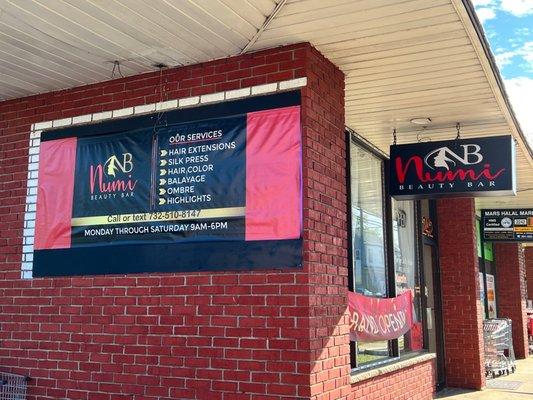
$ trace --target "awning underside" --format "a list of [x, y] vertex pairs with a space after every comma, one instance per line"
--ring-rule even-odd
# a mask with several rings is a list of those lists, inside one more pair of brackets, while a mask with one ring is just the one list
[[[29, 0], [7, 0], [0, 5], [0, 100], [16, 98], [110, 79], [114, 59], [121, 61], [121, 73], [128, 75], [155, 70], [155, 64], [185, 65], [238, 54], [244, 49], [250, 51], [287, 44], [308, 41], [346, 73], [346, 125], [387, 154], [392, 139], [392, 129], [397, 128], [399, 143], [455, 138], [455, 123], [460, 121], [462, 137], [512, 134], [517, 140], [518, 196], [480, 199], [478, 207], [533, 206], [533, 159], [508, 106], [466, 6], [459, 0], [278, 0], [236, 1], [226, 0], [164, 1], [120, 0], [100, 2]], [[410, 120], [417, 117], [429, 117], [433, 122], [426, 128], [413, 125]]]

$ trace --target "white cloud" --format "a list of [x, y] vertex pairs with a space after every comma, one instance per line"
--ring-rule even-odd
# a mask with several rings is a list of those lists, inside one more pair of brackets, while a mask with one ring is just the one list
[[495, 1], [496, 0], [472, 0], [473, 5], [476, 7], [490, 6], [494, 5]]
[[493, 19], [497, 16], [493, 8], [483, 7], [481, 8], [477, 8], [476, 11], [478, 17], [481, 22], [481, 23], [485, 23], [488, 20]]
[[532, 146], [533, 144], [533, 114], [531, 111], [531, 103], [533, 92], [533, 78], [526, 77], [518, 77], [504, 80], [505, 85], [511, 104], [524, 133]]
[[488, 20], [496, 18], [497, 11], [503, 11], [511, 14], [517, 17], [521, 17], [533, 14], [533, 0], [472, 0], [479, 18], [482, 23], [486, 22]]
[[533, 40], [525, 43], [520, 47], [512, 50], [500, 52], [496, 51], [495, 58], [499, 68], [502, 69], [507, 65], [509, 65], [515, 61], [514, 58], [517, 57], [521, 58], [524, 62], [517, 64], [526, 71], [533, 71]]
[[495, 53], [495, 58], [498, 66], [501, 71], [506, 65], [510, 65], [512, 63], [513, 59], [517, 54], [517, 52], [515, 51], [508, 51], [496, 54]]
[[526, 62], [529, 66], [528, 70], [533, 71], [533, 41], [529, 41], [531, 42], [526, 42], [520, 51], [520, 55]]
[[480, 21], [484, 23], [488, 20], [496, 18], [496, 12], [498, 5], [497, 0], [472, 0], [472, 2], [475, 7], [476, 13]]
[[516, 36], [528, 36], [532, 33], [530, 28], [526, 27], [522, 27], [524, 28], [517, 28], [513, 30]]
[[533, 0], [501, 0], [501, 9], [514, 15], [518, 17], [525, 16], [533, 13]]

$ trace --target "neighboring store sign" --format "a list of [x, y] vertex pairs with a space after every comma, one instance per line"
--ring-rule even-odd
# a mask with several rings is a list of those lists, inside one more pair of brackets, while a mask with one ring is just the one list
[[495, 279], [494, 275], [490, 274], [486, 274], [487, 284], [487, 293], [488, 305], [489, 309], [488, 312], [489, 318], [495, 318], [497, 317], [496, 312], [496, 298]]
[[350, 339], [354, 341], [370, 342], [395, 339], [403, 335], [410, 330], [413, 324], [413, 307], [412, 292], [409, 290], [394, 298], [383, 298], [369, 297], [358, 293], [348, 292], [348, 306], [350, 317]]
[[155, 129], [153, 119], [108, 122], [107, 129], [97, 125], [74, 128], [43, 135], [41, 146], [35, 241], [34, 276], [246, 268], [291, 267], [301, 266], [302, 199], [301, 186], [301, 138], [299, 105], [287, 105], [287, 96], [281, 97], [281, 107], [274, 107], [279, 95], [251, 102], [239, 101], [240, 106], [213, 106], [173, 112], [165, 116], [165, 123]]
[[481, 218], [482, 240], [486, 241], [533, 242], [533, 208], [529, 209], [485, 209], [481, 210]]
[[423, 142], [401, 145], [394, 145], [390, 147], [390, 195], [398, 199], [409, 199], [432, 198], [452, 196], [470, 196], [477, 197], [516, 194], [515, 185], [515, 167], [514, 144], [511, 136], [491, 137], [432, 142]]

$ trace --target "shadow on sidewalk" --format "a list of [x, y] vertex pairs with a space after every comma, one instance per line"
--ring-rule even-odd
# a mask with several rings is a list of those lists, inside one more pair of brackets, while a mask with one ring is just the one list
[[443, 399], [454, 396], [477, 392], [474, 390], [463, 389], [453, 388], [446, 388], [441, 391], [437, 393], [435, 398], [438, 399]]

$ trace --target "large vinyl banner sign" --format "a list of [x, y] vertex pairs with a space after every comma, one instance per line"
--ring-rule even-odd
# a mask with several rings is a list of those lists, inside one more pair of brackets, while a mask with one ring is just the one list
[[70, 275], [156, 271], [176, 271], [299, 267], [301, 263], [302, 203], [300, 109], [298, 92], [277, 95], [129, 119], [46, 132], [41, 143], [35, 243], [34, 276]]
[[390, 146], [390, 193], [392, 197], [399, 199], [409, 199], [432, 198], [456, 196], [469, 196], [478, 197], [512, 195], [516, 195], [515, 178], [515, 155], [513, 138], [509, 136], [501, 136], [444, 141], [423, 142]]

